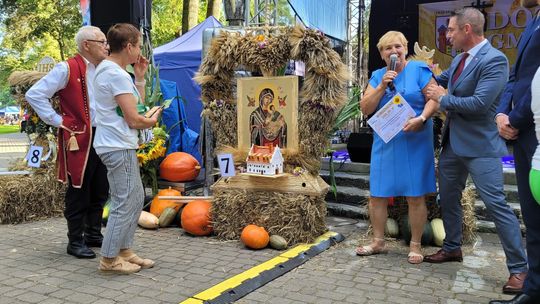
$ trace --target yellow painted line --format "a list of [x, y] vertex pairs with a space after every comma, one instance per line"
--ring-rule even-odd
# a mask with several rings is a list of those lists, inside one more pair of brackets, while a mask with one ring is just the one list
[[203, 301], [198, 299], [190, 298], [182, 302], [180, 303], [182, 304], [202, 304], [205, 302]]
[[278, 265], [298, 256], [301, 253], [306, 251], [322, 242], [327, 240], [339, 234], [335, 232], [330, 231], [318, 237], [312, 244], [301, 244], [265, 262], [245, 271], [211, 287], [208, 289], [203, 291], [180, 303], [181, 304], [198, 304], [203, 303], [206, 301], [214, 299], [221, 295], [226, 291], [241, 285], [246, 280], [254, 278], [264, 271], [272, 269]]

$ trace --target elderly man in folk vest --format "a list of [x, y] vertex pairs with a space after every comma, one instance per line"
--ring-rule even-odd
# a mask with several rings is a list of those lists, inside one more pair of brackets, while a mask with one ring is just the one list
[[[78, 49], [78, 54], [64, 62], [59, 63], [45, 76], [36, 83], [26, 94], [26, 99], [42, 120], [47, 123], [58, 128], [58, 177], [61, 182], [68, 183], [68, 187], [65, 197], [65, 209], [64, 214], [67, 221], [69, 242], [67, 248], [67, 253], [78, 258], [96, 258], [95, 253], [88, 247], [101, 247], [103, 236], [101, 232], [101, 221], [103, 206], [107, 199], [109, 187], [106, 176], [107, 172], [105, 167], [92, 146], [94, 134], [95, 104], [92, 83], [96, 66], [108, 56], [108, 46], [106, 38], [99, 28], [91, 26], [83, 26], [78, 32], [75, 37]], [[49, 101], [56, 93], [60, 99], [60, 113], [56, 112]]]

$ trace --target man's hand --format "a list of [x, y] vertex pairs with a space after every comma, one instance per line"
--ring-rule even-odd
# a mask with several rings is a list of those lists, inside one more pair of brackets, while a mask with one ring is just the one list
[[446, 94], [446, 90], [441, 86], [432, 84], [426, 88], [426, 92], [425, 94], [427, 98], [433, 100], [437, 102], [439, 102], [439, 97], [444, 95]]
[[498, 114], [496, 118], [496, 121], [499, 133], [500, 136], [507, 140], [513, 140], [517, 139], [518, 134], [519, 130], [511, 126], [508, 115], [504, 114]]

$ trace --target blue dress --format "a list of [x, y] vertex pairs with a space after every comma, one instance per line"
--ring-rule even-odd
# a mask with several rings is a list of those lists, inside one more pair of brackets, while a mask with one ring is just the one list
[[[409, 196], [422, 196], [426, 194], [436, 192], [433, 139], [433, 122], [429, 118], [422, 129], [417, 132], [405, 132], [401, 131], [390, 141], [386, 144], [375, 132], [371, 155], [370, 178], [370, 190], [371, 196], [378, 197]], [[431, 71], [425, 63], [417, 61], [409, 61], [405, 67], [394, 80], [396, 91], [400, 93], [416, 112], [417, 116], [421, 114], [425, 105], [425, 101], [422, 90], [429, 82], [433, 75]], [[369, 84], [375, 88], [380, 84], [387, 68], [383, 68], [373, 72]], [[395, 95], [387, 88], [377, 107], [377, 111]]]

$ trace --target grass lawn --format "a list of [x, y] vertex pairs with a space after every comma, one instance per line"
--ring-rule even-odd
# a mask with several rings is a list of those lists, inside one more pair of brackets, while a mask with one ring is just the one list
[[4, 134], [11, 133], [19, 132], [19, 126], [17, 125], [0, 125], [0, 134]]

